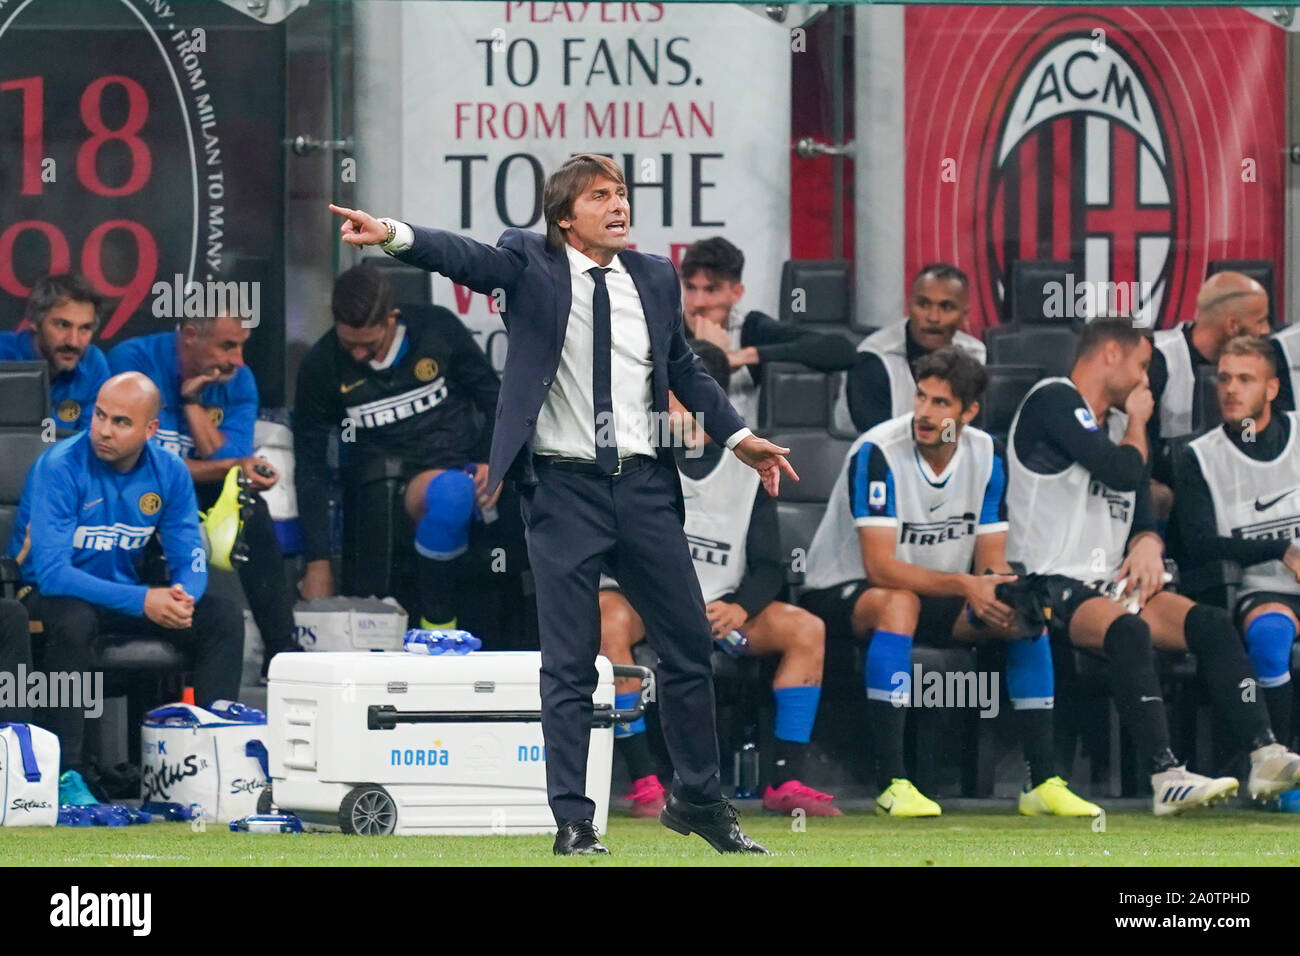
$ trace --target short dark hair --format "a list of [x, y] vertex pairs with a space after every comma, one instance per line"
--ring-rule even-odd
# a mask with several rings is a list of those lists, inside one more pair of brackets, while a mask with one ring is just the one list
[[33, 327], [38, 326], [53, 308], [61, 301], [87, 303], [93, 306], [95, 327], [99, 325], [107, 301], [106, 297], [97, 292], [86, 278], [77, 272], [57, 275], [47, 275], [36, 280], [24, 304], [24, 317]]
[[1141, 340], [1151, 338], [1148, 332], [1135, 326], [1128, 319], [1100, 318], [1092, 321], [1084, 327], [1076, 347], [1075, 362], [1088, 357], [1109, 342], [1117, 342], [1126, 353], [1138, 345]]
[[1264, 338], [1247, 335], [1238, 335], [1227, 341], [1221, 350], [1220, 357], [1225, 355], [1242, 356], [1254, 355], [1264, 360], [1269, 369], [1269, 377], [1278, 377], [1276, 355], [1272, 342]]
[[362, 328], [375, 325], [383, 321], [393, 308], [393, 293], [390, 285], [380, 269], [364, 262], [348, 269], [337, 277], [334, 283], [330, 308], [335, 322], [354, 328]]
[[964, 271], [952, 264], [940, 262], [923, 265], [913, 279], [913, 286], [922, 279], [926, 278], [958, 282], [964, 290], [968, 290], [970, 285], [969, 278]]
[[689, 279], [699, 272], [704, 271], [720, 279], [734, 283], [741, 282], [744, 264], [744, 255], [740, 249], [723, 237], [714, 237], [694, 242], [684, 254], [679, 271], [682, 278]]
[[558, 220], [573, 217], [573, 202], [598, 176], [606, 176], [620, 185], [626, 185], [622, 169], [614, 160], [600, 154], [582, 153], [572, 156], [547, 177], [543, 191], [543, 213], [547, 228], [547, 242], [554, 249], [563, 249], [566, 243], [566, 230], [558, 225]]
[[967, 350], [958, 346], [948, 345], [920, 357], [915, 367], [915, 382], [928, 378], [936, 378], [947, 383], [964, 408], [968, 408], [973, 403], [982, 399], [988, 384], [989, 377], [985, 366]]
[[688, 344], [700, 358], [706, 371], [721, 387], [724, 392], [728, 390], [731, 373], [730, 365], [726, 352], [717, 346], [707, 341], [696, 339], [691, 339]]

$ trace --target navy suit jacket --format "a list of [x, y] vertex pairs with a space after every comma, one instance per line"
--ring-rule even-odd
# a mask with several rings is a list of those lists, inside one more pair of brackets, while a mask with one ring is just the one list
[[[442, 275], [479, 293], [504, 295], [503, 319], [510, 341], [497, 404], [490, 458], [489, 488], [506, 476], [530, 479], [532, 438], [537, 418], [558, 369], [571, 306], [571, 273], [566, 251], [551, 248], [540, 233], [507, 228], [494, 247], [448, 231], [413, 226], [415, 239], [411, 248], [395, 256], [402, 261]], [[618, 254], [638, 290], [648, 328], [652, 363], [652, 411], [667, 413], [669, 389], [694, 414], [712, 439], [720, 444], [746, 425], [685, 339], [677, 269], [664, 257], [625, 250]], [[659, 460], [676, 471], [671, 448], [658, 448]]]

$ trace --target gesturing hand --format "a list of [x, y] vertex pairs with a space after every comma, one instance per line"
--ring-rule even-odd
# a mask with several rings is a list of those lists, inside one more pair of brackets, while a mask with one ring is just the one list
[[780, 478], [783, 472], [796, 482], [800, 478], [785, 457], [791, 449], [782, 447], [751, 434], [738, 443], [732, 450], [742, 462], [758, 471], [764, 488], [773, 497], [778, 497]]
[[388, 236], [387, 226], [374, 217], [362, 210], [355, 210], [330, 204], [328, 209], [346, 218], [340, 229], [342, 240], [354, 246], [361, 246], [378, 244], [386, 240]]

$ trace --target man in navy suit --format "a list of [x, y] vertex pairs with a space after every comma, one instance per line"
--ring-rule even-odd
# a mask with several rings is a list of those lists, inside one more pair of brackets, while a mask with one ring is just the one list
[[537, 594], [542, 657], [540, 677], [549, 802], [557, 822], [556, 854], [608, 853], [593, 828], [594, 804], [584, 793], [600, 629], [597, 582], [606, 560], [646, 625], [647, 637], [659, 657], [658, 701], [676, 780], [660, 821], [680, 833], [698, 833], [720, 852], [767, 852], [741, 832], [735, 810], [721, 797], [712, 682], [710, 628], [684, 534], [681, 490], [666, 427], [670, 389], [712, 438], [759, 471], [770, 494], [777, 494], [781, 471], [798, 480], [784, 449], [753, 435], [685, 341], [678, 274], [669, 260], [628, 249], [630, 210], [622, 170], [608, 157], [580, 153], [549, 175], [542, 196], [547, 235], [508, 228], [494, 247], [442, 230], [416, 227], [338, 206], [343, 241], [359, 246], [376, 244], [404, 262], [441, 273], [462, 286], [497, 297], [510, 338], [489, 459], [489, 491], [507, 475], [518, 482]]

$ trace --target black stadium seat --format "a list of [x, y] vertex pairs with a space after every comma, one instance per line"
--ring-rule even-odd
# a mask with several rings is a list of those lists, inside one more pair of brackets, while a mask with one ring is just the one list
[[50, 414], [49, 403], [48, 365], [43, 361], [0, 361], [0, 427], [42, 426]]
[[1005, 441], [1017, 408], [1027, 392], [1045, 376], [1041, 367], [1027, 365], [988, 365], [989, 383], [981, 407], [980, 413], [974, 423], [978, 427]]
[[7, 548], [13, 528], [18, 505], [29, 468], [48, 446], [42, 439], [42, 430], [49, 413], [48, 365], [42, 361], [26, 362], [0, 362], [0, 447], [5, 451], [0, 457], [0, 554]]
[[828, 500], [832, 488], [844, 463], [844, 458], [852, 442], [829, 437], [823, 428], [774, 431], [769, 437], [772, 442], [791, 449], [790, 460], [801, 479], [798, 483], [787, 480], [782, 482], [780, 500], [823, 503]]
[[[798, 324], [815, 324], [845, 326], [852, 324], [853, 316], [851, 289], [851, 262], [844, 259], [824, 260], [789, 260], [783, 264], [778, 319]], [[796, 300], [796, 291], [801, 293]]]
[[764, 430], [810, 427], [826, 427], [830, 416], [826, 373], [815, 371], [797, 363], [774, 362], [765, 364], [763, 371], [763, 386], [759, 391], [758, 426]]
[[1200, 435], [1219, 425], [1222, 421], [1217, 399], [1217, 366], [1207, 365], [1196, 368], [1196, 376], [1192, 424], [1193, 434]]
[[1076, 271], [1074, 263], [1067, 260], [1022, 260], [1013, 260], [1011, 266], [1010, 287], [1005, 308], [1004, 322], [1030, 324], [1069, 324], [1072, 320], [1066, 316], [1047, 316], [1045, 307], [1048, 283], [1058, 283], [1063, 292], [1067, 283], [1067, 276]]
[[787, 479], [782, 482], [777, 504], [783, 562], [787, 568], [789, 584], [801, 583], [803, 566], [791, 563], [801, 555], [805, 557], [851, 442], [831, 438], [823, 428], [773, 432], [770, 438], [773, 442], [791, 449], [790, 459], [801, 480], [796, 483]]
[[1068, 326], [1013, 324], [990, 328], [986, 333], [987, 361], [989, 365], [1036, 365], [1042, 368], [1046, 377], [1067, 376], [1073, 366], [1078, 334]]
[[393, 290], [395, 305], [432, 305], [431, 273], [402, 262], [387, 255], [366, 257], [364, 263], [381, 269]]

